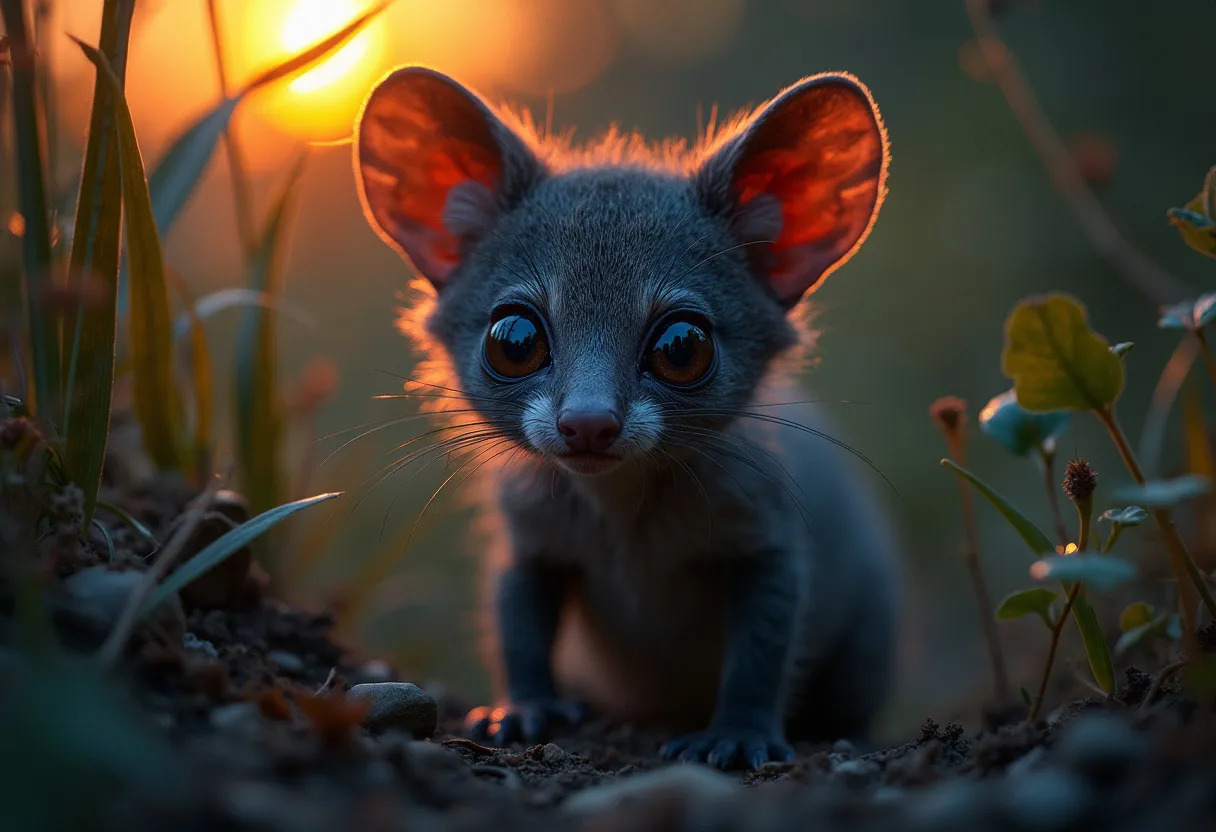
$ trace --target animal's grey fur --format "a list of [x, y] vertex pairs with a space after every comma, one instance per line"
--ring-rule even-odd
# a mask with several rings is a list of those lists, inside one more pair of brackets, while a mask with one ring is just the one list
[[[782, 723], [791, 736], [825, 738], [863, 734], [887, 693], [892, 665], [896, 605], [892, 557], [896, 547], [874, 497], [856, 475], [873, 471], [819, 437], [743, 415], [772, 416], [825, 429], [809, 406], [764, 406], [807, 398], [778, 379], [773, 368], [799, 341], [786, 310], [792, 299], [778, 296], [756, 272], [756, 261], [740, 243], [739, 213], [731, 203], [729, 174], [747, 133], [725, 144], [693, 177], [626, 163], [550, 171], [474, 97], [432, 72], [411, 68], [388, 79], [393, 84], [421, 83], [440, 119], [486, 118], [506, 169], [494, 194], [448, 196], [449, 230], [463, 242], [460, 264], [435, 280], [440, 292], [426, 328], [450, 358], [459, 387], [502, 435], [527, 450], [539, 464], [512, 465], [494, 477], [510, 552], [500, 583], [499, 635], [507, 666], [508, 695], [520, 706], [557, 697], [579, 699], [612, 716], [696, 729], [751, 732], [781, 747]], [[639, 372], [640, 354], [652, 325], [669, 309], [694, 309], [711, 321], [719, 368], [709, 384], [690, 392], [674, 390]], [[552, 366], [520, 381], [504, 384], [483, 372], [481, 357], [490, 312], [504, 302], [527, 302], [542, 314], [551, 342]], [[553, 460], [564, 449], [555, 418], [563, 407], [608, 408], [622, 415], [623, 432], [615, 447], [627, 456], [619, 467], [594, 477], [574, 473]], [[394, 229], [391, 212], [366, 186], [367, 176], [390, 176], [403, 157], [379, 150], [384, 141], [365, 122], [357, 146], [370, 216], [415, 263], [414, 240]], [[751, 226], [772, 227], [771, 216]]]

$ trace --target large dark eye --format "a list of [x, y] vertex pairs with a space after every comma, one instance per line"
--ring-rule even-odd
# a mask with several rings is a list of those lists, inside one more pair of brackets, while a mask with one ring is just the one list
[[706, 377], [714, 365], [715, 351], [708, 324], [701, 316], [690, 313], [680, 313], [665, 320], [656, 328], [644, 357], [644, 368], [666, 384], [681, 387], [691, 386]]
[[549, 345], [545, 331], [535, 313], [526, 307], [512, 305], [496, 309], [484, 343], [484, 355], [487, 366], [496, 375], [506, 379], [519, 379], [531, 374], [547, 365], [549, 361]]

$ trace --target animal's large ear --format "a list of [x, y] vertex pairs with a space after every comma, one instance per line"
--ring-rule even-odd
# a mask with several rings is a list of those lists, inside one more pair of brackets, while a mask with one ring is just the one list
[[523, 141], [497, 118], [477, 96], [447, 76], [422, 67], [405, 67], [388, 74], [372, 91], [357, 122], [355, 146], [355, 168], [361, 201], [368, 219], [384, 240], [410, 260], [416, 269], [440, 289], [470, 245], [494, 227], [501, 212], [510, 209], [542, 173], [542, 167]]
[[714, 153], [695, 176], [700, 196], [712, 211], [729, 219], [734, 236], [745, 248], [755, 271], [768, 282], [783, 305], [793, 305], [853, 254], [870, 230], [884, 196], [888, 157], [886, 133], [876, 106], [867, 88], [852, 76], [827, 73], [806, 79], [784, 91], [745, 125], [741, 133]]

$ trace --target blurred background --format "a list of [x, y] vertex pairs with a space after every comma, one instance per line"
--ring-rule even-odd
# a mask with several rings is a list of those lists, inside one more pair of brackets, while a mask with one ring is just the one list
[[[946, 393], [965, 397], [973, 414], [1009, 385], [999, 369], [1003, 321], [1019, 298], [1059, 288], [1087, 303], [1094, 326], [1112, 341], [1136, 341], [1120, 412], [1133, 439], [1139, 435], [1153, 385], [1177, 338], [1155, 328], [1156, 308], [1088, 245], [978, 56], [962, 1], [865, 0], [399, 0], [339, 52], [293, 82], [253, 95], [235, 119], [261, 215], [299, 153], [308, 154], [289, 249], [286, 304], [297, 311], [279, 326], [287, 398], [315, 392], [327, 403], [296, 426], [288, 467], [308, 471], [344, 440], [314, 438], [412, 412], [407, 401], [370, 401], [401, 386], [390, 374], [409, 375], [416, 357], [393, 325], [410, 270], [368, 229], [357, 202], [347, 138], [358, 105], [376, 79], [394, 65], [416, 61], [443, 70], [491, 97], [523, 106], [586, 139], [616, 124], [652, 137], [694, 137], [716, 105], [724, 114], [758, 103], [806, 74], [842, 68], [869, 84], [888, 123], [893, 151], [889, 198], [867, 246], [814, 297], [822, 332], [818, 364], [804, 381], [815, 397], [863, 402], [834, 408], [840, 437], [866, 453], [896, 486], [881, 493], [907, 544], [904, 667], [888, 726], [898, 731], [925, 718], [969, 717], [990, 683], [977, 612], [961, 557], [961, 521], [955, 481], [937, 465], [945, 446], [928, 415], [929, 404]], [[1190, 200], [1215, 157], [1216, 113], [1206, 80], [1215, 76], [1216, 6], [1108, 0], [1001, 2], [1000, 29], [1056, 128], [1069, 142], [1102, 202], [1131, 241], [1197, 294], [1212, 284], [1211, 264], [1182, 244], [1164, 209]], [[444, 477], [438, 465], [416, 477], [400, 476], [298, 533], [299, 558], [288, 589], [303, 600], [335, 604], [345, 638], [400, 665], [404, 678], [438, 680], [473, 702], [488, 695], [487, 678], [476, 650], [477, 549], [466, 499], [444, 491], [404, 546], [421, 508]], [[145, 159], [151, 162], [220, 96], [203, 0], [141, 0], [137, 8], [127, 88]], [[373, 4], [360, 0], [232, 0], [219, 3], [234, 84], [328, 34]], [[226, 161], [222, 152], [167, 241], [167, 259], [199, 295], [245, 282]], [[57, 84], [58, 172], [64, 182], [77, 172], [94, 81], [92, 69], [65, 37], [51, 51]], [[418, 420], [387, 428], [345, 448], [308, 480], [306, 488], [354, 490], [387, 461], [386, 451], [426, 429]], [[1039, 472], [974, 432], [968, 463], [1049, 528]], [[986, 570], [996, 598], [1027, 583], [1025, 551], [991, 510], [978, 505]], [[1126, 479], [1096, 420], [1078, 417], [1061, 443], [1061, 455], [1079, 452], [1093, 461], [1107, 486]], [[1044, 647], [1037, 631], [1002, 627], [1014, 643], [1011, 670], [1015, 685], [1034, 683]], [[95, 43], [98, 0], [60, 0], [52, 26]], [[208, 322], [218, 372], [229, 366], [237, 315], [219, 314]], [[357, 596], [344, 589], [370, 561], [392, 564], [392, 576]], [[221, 387], [218, 414], [231, 413]]]

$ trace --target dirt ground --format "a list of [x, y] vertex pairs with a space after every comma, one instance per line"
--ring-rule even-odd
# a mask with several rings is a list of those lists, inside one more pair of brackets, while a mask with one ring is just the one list
[[[861, 749], [845, 743], [799, 746], [797, 760], [746, 773], [722, 774], [702, 766], [664, 763], [656, 753], [665, 735], [595, 721], [533, 747], [490, 748], [459, 737], [466, 704], [449, 692], [432, 688], [438, 725], [425, 740], [394, 730], [371, 733], [367, 705], [345, 693], [354, 684], [404, 680], [381, 661], [363, 661], [332, 642], [330, 616], [301, 611], [266, 597], [254, 573], [241, 566], [206, 604], [189, 602], [135, 632], [114, 673], [131, 704], [131, 727], [85, 754], [72, 743], [121, 723], [107, 711], [87, 711], [101, 697], [86, 686], [73, 689], [81, 705], [45, 704], [33, 669], [0, 647], [0, 719], [0, 803], [22, 820], [12, 829], [457, 830], [552, 829], [612, 830], [947, 830], [1216, 830], [1216, 723], [1211, 709], [1185, 699], [1176, 684], [1128, 667], [1118, 693], [1108, 701], [1076, 700], [1029, 725], [1020, 714], [1008, 714], [1006, 724], [980, 732], [926, 718], [918, 734], [891, 748]], [[95, 547], [76, 547], [57, 554], [56, 573], [65, 588], [83, 570], [143, 570], [147, 553], [139, 538], [116, 522], [110, 530], [119, 551], [114, 564]], [[94, 650], [101, 637], [79, 598], [60, 592], [51, 601], [62, 640], [79, 652]], [[166, 501], [181, 509], [189, 495], [164, 489], [115, 497], [159, 534], [170, 530]], [[85, 774], [74, 783], [106, 786], [74, 792], [69, 782], [48, 791], [37, 765], [70, 756]], [[105, 755], [146, 747], [148, 756], [126, 770]], [[73, 731], [52, 729], [67, 720]]]

